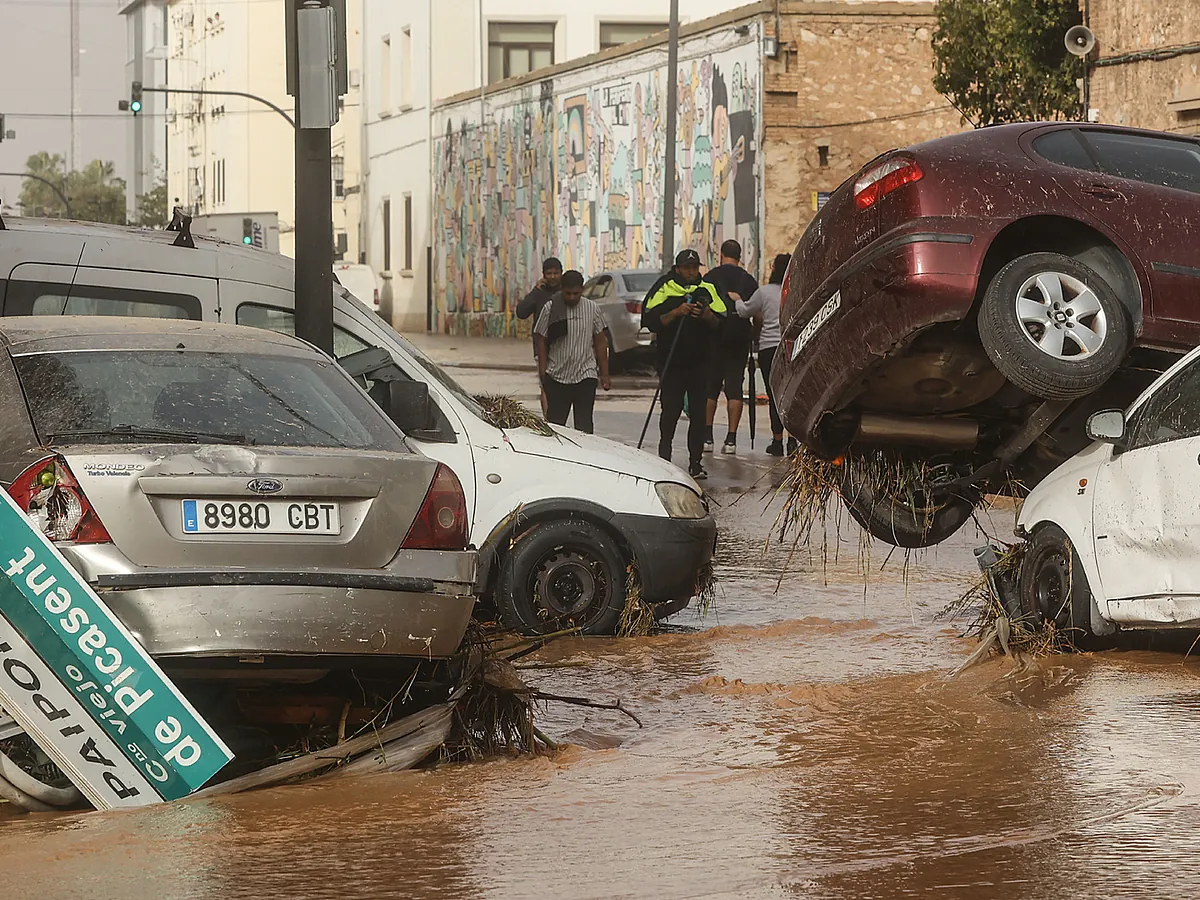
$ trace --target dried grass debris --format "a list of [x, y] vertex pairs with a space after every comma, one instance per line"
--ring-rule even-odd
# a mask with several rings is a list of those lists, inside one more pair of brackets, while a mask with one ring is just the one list
[[509, 396], [484, 394], [476, 396], [476, 401], [483, 407], [486, 421], [494, 427], [501, 429], [527, 428], [543, 436], [554, 437], [556, 433], [546, 420], [529, 409], [517, 400]]

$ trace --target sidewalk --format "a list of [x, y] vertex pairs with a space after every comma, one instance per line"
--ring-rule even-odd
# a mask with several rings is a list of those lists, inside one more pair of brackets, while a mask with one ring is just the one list
[[403, 334], [406, 338], [436, 362], [443, 366], [470, 369], [486, 369], [519, 372], [536, 372], [537, 368], [530, 340], [496, 337], [475, 337], [419, 332]]

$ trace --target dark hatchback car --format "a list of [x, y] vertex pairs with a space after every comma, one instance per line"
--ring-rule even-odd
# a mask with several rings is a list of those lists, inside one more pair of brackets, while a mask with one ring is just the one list
[[783, 289], [784, 340], [773, 374], [776, 396], [789, 430], [822, 458], [843, 458], [841, 490], [852, 513], [876, 537], [906, 548], [941, 542], [965, 523], [983, 493], [1015, 493], [1030, 486], [1087, 443], [1082, 422], [1095, 409], [1125, 406], [1182, 352], [1200, 341], [1200, 141], [1159, 133], [1071, 123], [1009, 125], [977, 130], [886, 153], [841, 186], [806, 230], [795, 251]]

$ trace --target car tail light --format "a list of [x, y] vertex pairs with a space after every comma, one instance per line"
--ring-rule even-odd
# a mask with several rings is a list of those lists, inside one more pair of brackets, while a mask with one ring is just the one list
[[624, 305], [628, 313], [635, 315], [640, 315], [642, 311], [642, 301], [634, 300], [627, 300]]
[[868, 209], [877, 203], [881, 198], [906, 185], [918, 181], [924, 177], [924, 172], [916, 160], [906, 157], [893, 157], [868, 170], [855, 182], [854, 190], [855, 205], [861, 210]]
[[786, 307], [788, 301], [790, 290], [790, 280], [795, 260], [794, 256], [789, 261], [781, 286], [781, 308]]
[[443, 464], [439, 464], [433, 480], [422, 505], [402, 545], [402, 549], [459, 550], [466, 548], [469, 538], [469, 529], [465, 495], [458, 479], [452, 470]]
[[51, 541], [69, 541], [77, 543], [111, 543], [112, 539], [92, 507], [64, 460], [58, 457], [48, 457], [25, 470], [8, 488], [9, 494], [28, 517]]
[[379, 289], [375, 287], [374, 292], [374, 304], [377, 308], [379, 304]]

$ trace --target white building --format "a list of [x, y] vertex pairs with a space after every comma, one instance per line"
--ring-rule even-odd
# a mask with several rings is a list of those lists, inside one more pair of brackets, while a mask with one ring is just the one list
[[[167, 36], [168, 30], [166, 0], [119, 0], [121, 14], [126, 18], [127, 40], [126, 89], [137, 81], [148, 87], [164, 86], [168, 81]], [[165, 95], [152, 92], [144, 94], [142, 113], [137, 116], [130, 116], [127, 157], [128, 185], [128, 210], [131, 216], [136, 212], [137, 197], [153, 189], [159, 178], [166, 173], [167, 157], [167, 109], [170, 104]]]
[[[401, 330], [420, 331], [432, 326], [429, 303], [429, 267], [431, 188], [432, 107], [439, 99], [645, 37], [668, 26], [669, 0], [471, 0], [363, 0], [363, 92], [366, 168], [363, 225], [367, 261], [383, 279], [382, 299], [392, 296], [393, 323]], [[681, 23], [698, 20], [742, 5], [736, 0], [680, 0]]]

